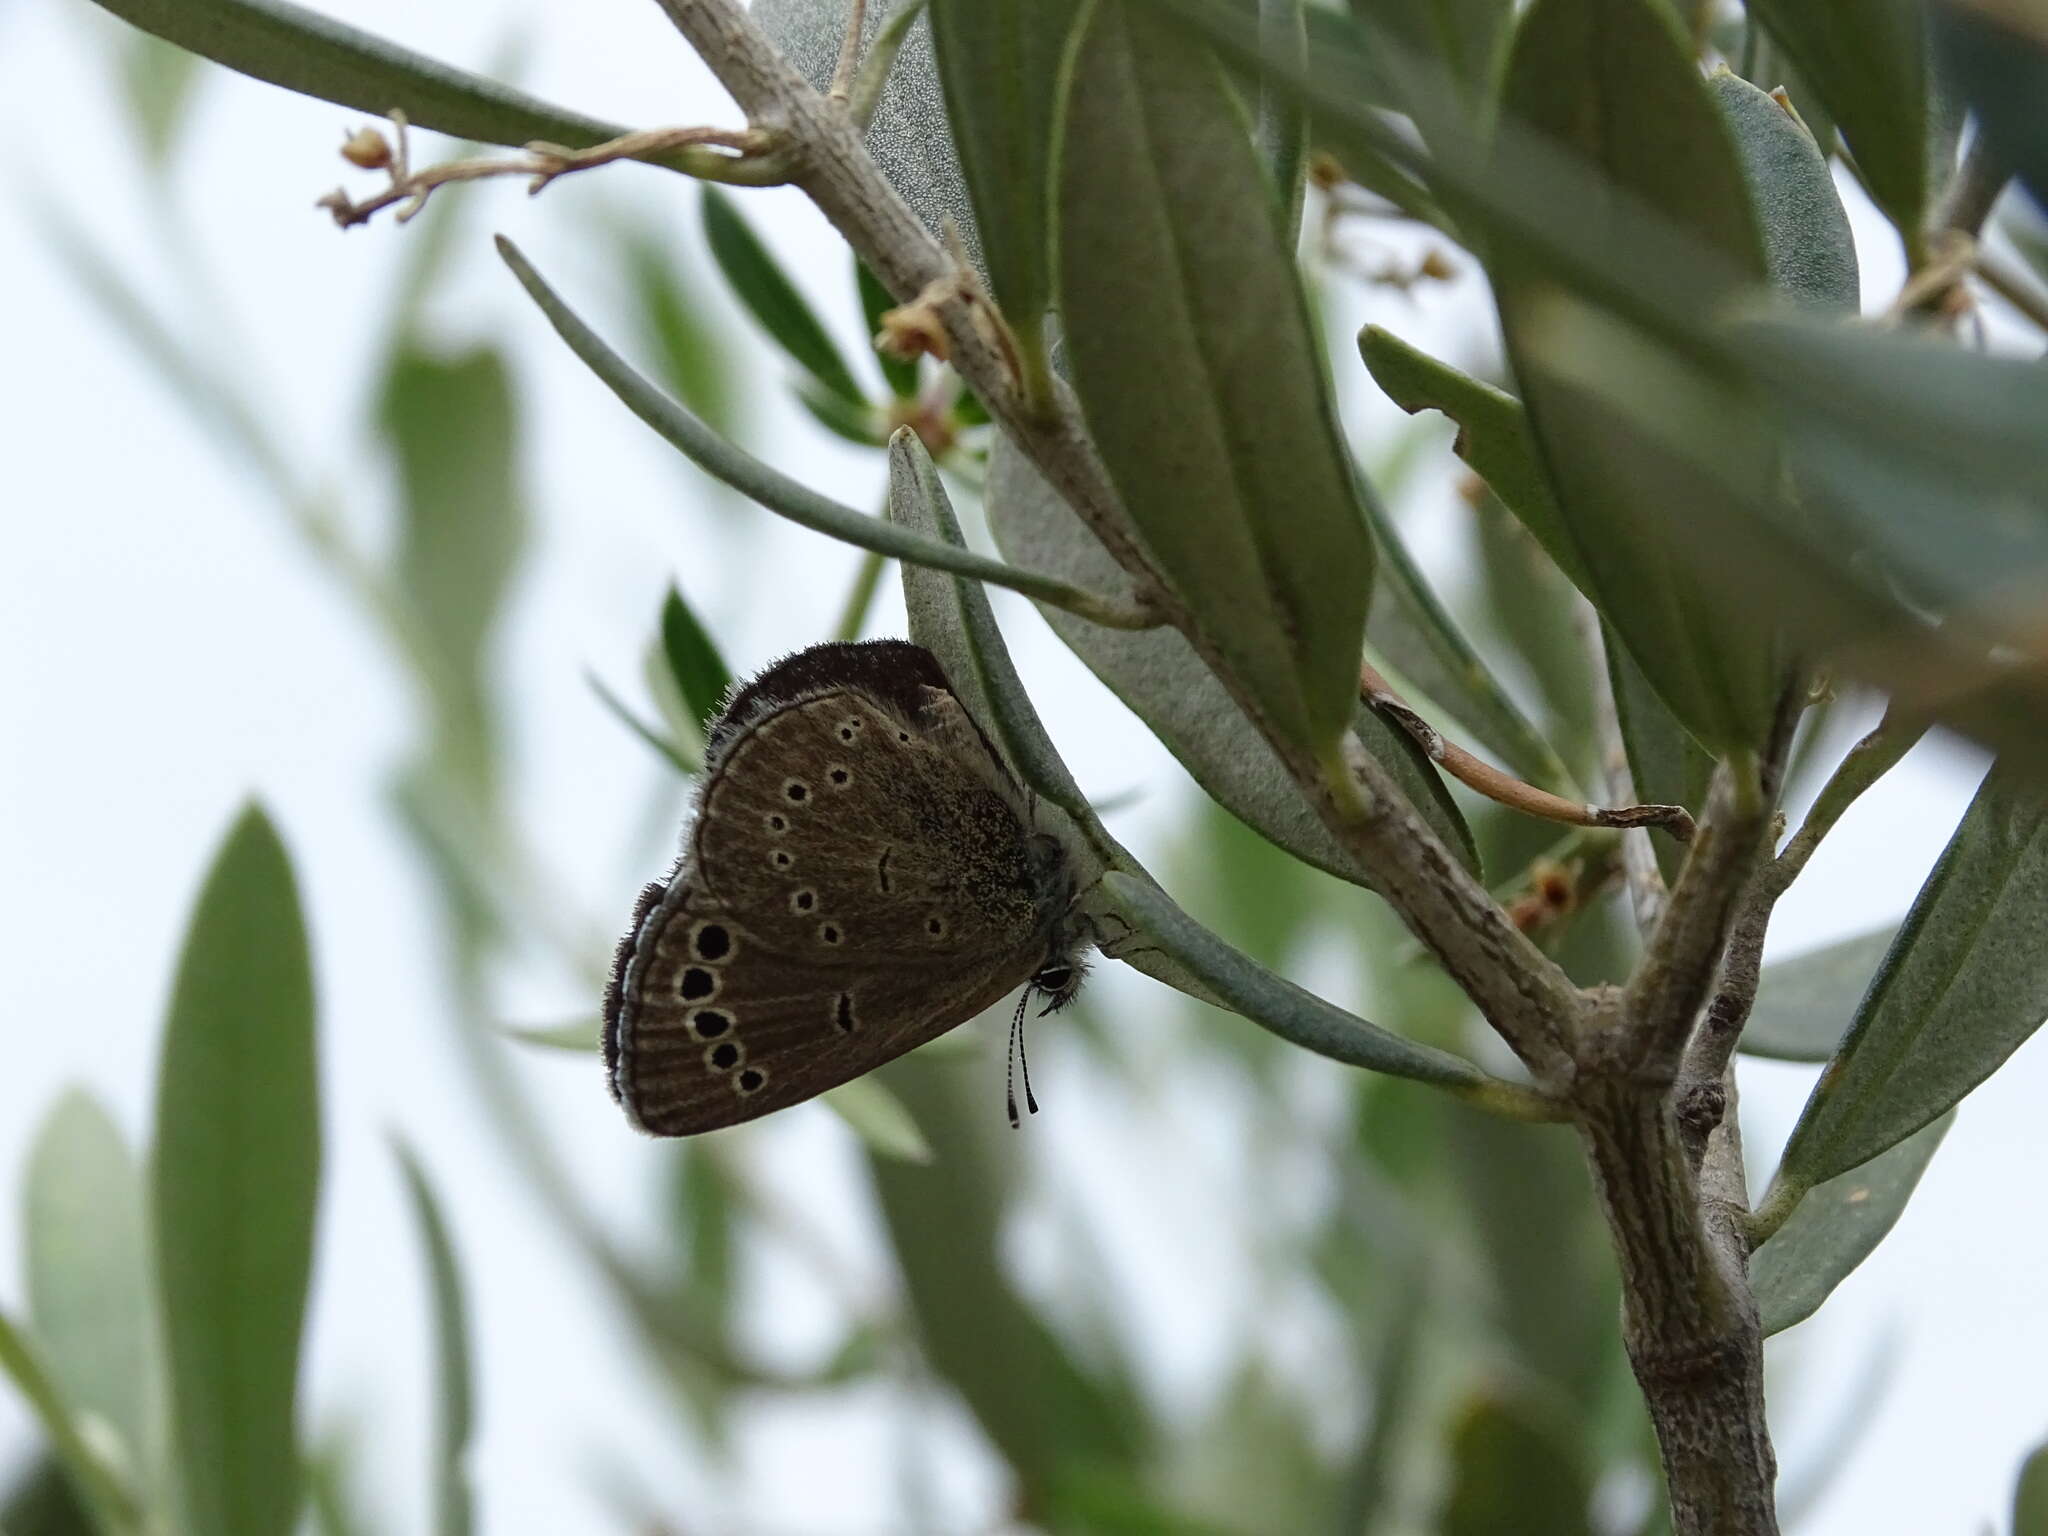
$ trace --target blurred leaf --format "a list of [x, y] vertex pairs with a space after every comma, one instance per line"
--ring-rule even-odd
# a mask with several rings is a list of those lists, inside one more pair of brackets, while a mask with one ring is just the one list
[[1017, 1480], [1015, 1516], [1059, 1528], [1058, 1490], [1098, 1466], [1129, 1477], [1151, 1435], [1134, 1388], [1102, 1362], [1085, 1367], [1030, 1307], [1006, 1274], [1001, 1256], [1017, 1142], [1003, 1123], [994, 1082], [978, 1070], [980, 1062], [914, 1052], [881, 1068], [880, 1079], [900, 1098], [929, 1139], [935, 1157], [923, 1165], [871, 1154], [868, 1163], [927, 1361], [958, 1393]]
[[1987, 778], [1907, 916], [1843, 1043], [1817, 1084], [1787, 1145], [1778, 1179], [1794, 1187], [1812, 1187], [1865, 1163], [1954, 1106], [2048, 1018], [2048, 948], [2039, 941], [2048, 910], [2048, 813], [2041, 790], [1999, 763]]
[[172, 157], [200, 79], [200, 57], [182, 47], [174, 47], [145, 32], [123, 36], [117, 57], [129, 114], [147, 161], [159, 174]]
[[1367, 619], [1367, 640], [1413, 685], [1450, 712], [1513, 771], [1533, 784], [1561, 792], [1568, 791], [1570, 776], [1552, 748], [1525, 718], [1452, 619], [1412, 559], [1379, 496], [1361, 476], [1359, 490], [1379, 554], [1378, 577]]
[[2048, 1443], [2035, 1449], [2023, 1462], [2015, 1485], [2012, 1518], [2013, 1536], [2048, 1536]]
[[[1697, 816], [1703, 811], [1715, 761], [1676, 718], [1611, 629], [1603, 624], [1602, 635], [1618, 720], [1636, 798], [1639, 802], [1684, 805]], [[1688, 853], [1686, 846], [1667, 836], [1653, 834], [1650, 839], [1658, 865], [1667, 885], [1675, 881]]]
[[541, 1048], [576, 1053], [598, 1053], [602, 1048], [602, 1021], [595, 1016], [549, 1026], [507, 1026], [502, 1030], [505, 1035], [524, 1044]]
[[313, 980], [296, 887], [287, 853], [263, 811], [246, 808], [221, 847], [196, 905], [181, 957], [162, 1049], [152, 1181], [156, 1271], [169, 1371], [173, 1452], [188, 1530], [215, 1536], [285, 1536], [294, 1526], [300, 1496], [295, 1403], [302, 1327], [312, 1255], [321, 1155]]
[[[1715, 488], [1641, 434], [1557, 366], [1563, 348], [1547, 318], [1556, 301], [1544, 259], [1511, 242], [1496, 246], [1491, 264], [1505, 335], [1564, 528], [1592, 585], [1589, 594], [1672, 711], [1711, 749], [1754, 749], [1766, 738], [1781, 673], [1768, 631], [1728, 621], [1720, 604], [1639, 510], [1644, 500], [1711, 507]], [[1579, 153], [1606, 175], [1597, 217], [1618, 242], [1638, 200], [1687, 231], [1747, 279], [1764, 276], [1759, 239], [1734, 149], [1670, 14], [1647, 0], [1537, 0], [1518, 25], [1503, 95], [1503, 136], [1529, 129]], [[1737, 437], [1716, 447], [1760, 483], [1767, 479], [1760, 444]], [[1710, 416], [1697, 427], [1711, 436], [1722, 424]], [[1711, 306], [1721, 295], [1703, 291], [1692, 302]]]
[[1182, 963], [1231, 1009], [1290, 1042], [1349, 1065], [1469, 1092], [1484, 1087], [1486, 1075], [1464, 1058], [1404, 1038], [1330, 1004], [1263, 967], [1193, 921], [1162, 890], [1131, 876], [1113, 871], [1102, 878], [1105, 891], [1132, 927]]
[[427, 1260], [433, 1308], [436, 1357], [436, 1412], [431, 1470], [434, 1516], [432, 1527], [437, 1536], [468, 1536], [474, 1525], [468, 1458], [474, 1429], [474, 1387], [465, 1289], [457, 1256], [440, 1204], [416, 1154], [401, 1140], [395, 1147]]
[[496, 145], [518, 146], [540, 139], [577, 149], [621, 135], [626, 129], [553, 106], [496, 82], [458, 70], [284, 0], [97, 0], [105, 9], [146, 32], [260, 81], [378, 115], [401, 109], [412, 126]]
[[1923, 18], [1916, 0], [1752, 0], [1747, 13], [1762, 23], [1798, 67], [1840, 129], [1875, 200], [1913, 247], [1917, 245], [1927, 198], [1928, 80]]
[[649, 746], [680, 774], [686, 777], [701, 773], [703, 766], [700, 755], [640, 718], [593, 672], [586, 671], [584, 680], [606, 709], [632, 733]]
[[1806, 128], [1766, 92], [1722, 68], [1709, 79], [1708, 88], [1730, 130], [1757, 217], [1767, 267], [1775, 287], [1816, 308], [1853, 316], [1860, 308], [1860, 281], [1853, 235], [1825, 157]]
[[809, 381], [801, 381], [793, 388], [797, 401], [816, 422], [834, 435], [863, 448], [878, 448], [885, 441], [880, 415], [866, 404], [855, 404], [828, 389]]
[[161, 1377], [151, 1350], [148, 1246], [140, 1174], [120, 1131], [98, 1101], [82, 1089], [71, 1089], [51, 1108], [33, 1144], [25, 1176], [23, 1229], [30, 1319], [53, 1371], [74, 1408], [100, 1416], [117, 1437], [126, 1466], [137, 1475], [149, 1465]]
[[667, 389], [716, 429], [730, 434], [737, 426], [742, 401], [732, 349], [701, 308], [699, 273], [685, 268], [685, 248], [681, 241], [665, 240], [642, 228], [622, 233], [615, 243], [634, 305], [635, 331], [653, 341], [657, 374]]
[[364, 1512], [355, 1484], [359, 1455], [352, 1438], [330, 1431], [308, 1452], [304, 1470], [307, 1488], [307, 1517], [315, 1536], [370, 1536], [375, 1524]]
[[[52, 1457], [99, 1536], [134, 1536], [141, 1528], [134, 1499], [90, 1443], [74, 1406], [68, 1400], [34, 1344], [4, 1312], [0, 1312], [0, 1374], [11, 1380], [45, 1436]], [[58, 1502], [51, 1497], [45, 1507]]]
[[1043, 359], [1043, 318], [1051, 300], [1050, 161], [1058, 113], [1057, 88], [1063, 52], [1079, 7], [1078, 0], [932, 0], [930, 11], [933, 46], [945, 92], [946, 111], [974, 207], [993, 292], [1025, 353]]
[[2002, 3], [1998, 0], [1938, 0], [1929, 7], [1946, 74], [1954, 78], [1999, 158], [2032, 193], [2039, 207], [2048, 211], [2048, 125], [2040, 108], [2048, 96], [2048, 12], [2036, 5]]
[[[1335, 841], [1275, 753], [1253, 730], [1224, 689], [1183, 637], [1173, 630], [1113, 631], [1042, 606], [1043, 617], [1101, 680], [1144, 721], [1210, 796], [1262, 835], [1315, 867], [1368, 887], [1371, 877]], [[1014, 445], [1001, 436], [992, 444], [986, 498], [991, 533], [1007, 556], [1098, 591], [1129, 593], [1129, 579], [1090, 531]], [[1372, 735], [1364, 740], [1445, 843], [1474, 867], [1470, 835], [1435, 770], [1404, 733], [1393, 731], [1375, 712], [1360, 707], [1354, 720]]]
[[1751, 1280], [1766, 1337], [1804, 1320], [1872, 1253], [1902, 1214], [1928, 1163], [1955, 1119], [1952, 1109], [1878, 1156], [1809, 1190], [1785, 1224], [1755, 1251], [1750, 1260]]
[[1488, 1394], [1473, 1398], [1459, 1415], [1451, 1437], [1450, 1492], [1437, 1528], [1440, 1536], [1589, 1536], [1593, 1531], [1589, 1513], [1592, 1485], [1578, 1447], [1559, 1433], [1543, 1407], [1518, 1397]]
[[1292, 258], [1273, 222], [1263, 176], [1217, 65], [1181, 32], [1126, 0], [1109, 0], [1095, 8], [1075, 61], [1061, 151], [1058, 226], [1061, 306], [1068, 358], [1090, 428], [1135, 527], [1246, 693], [1262, 703], [1270, 730], [1322, 762], [1356, 712], [1357, 672], [1374, 562]]
[[887, 350], [873, 344], [873, 338], [881, 333], [883, 314], [896, 306], [894, 298], [856, 256], [854, 265], [864, 321], [871, 348], [893, 397], [904, 400], [916, 398], [920, 371], [915, 360], [902, 358]]
[[916, 1163], [928, 1163], [933, 1155], [930, 1145], [903, 1103], [877, 1079], [871, 1076], [851, 1080], [824, 1094], [822, 1099], [875, 1155]]
[[1894, 926], [1831, 944], [1765, 966], [1738, 1048], [1748, 1055], [1786, 1061], [1824, 1063], [1836, 1053], [1877, 970], [1900, 930]]
[[713, 257], [740, 301], [792, 360], [826, 390], [852, 405], [865, 406], [866, 397], [824, 326], [770, 252], [738, 212], [732, 198], [708, 182], [701, 189], [701, 210], [705, 235]]
[[1197, 1427], [1173, 1481], [1190, 1507], [1228, 1531], [1305, 1532], [1317, 1529], [1328, 1518], [1332, 1479], [1314, 1443], [1309, 1404], [1301, 1393], [1293, 1392], [1247, 1347], [1244, 1361], [1231, 1373], [1213, 1409]]
[[401, 492], [401, 529], [394, 571], [415, 622], [433, 653], [424, 680], [435, 690], [437, 755], [468, 790], [487, 788], [494, 775], [492, 708], [485, 679], [489, 640], [524, 546], [527, 518], [517, 472], [520, 425], [503, 355], [488, 346], [447, 358], [401, 343], [381, 384], [377, 420], [395, 458]]
[[717, 645], [673, 582], [663, 602], [661, 621], [662, 643], [671, 678], [700, 730], [708, 734], [709, 728], [732, 690], [733, 679]]
[[1515, 397], [1427, 355], [1379, 327], [1370, 324], [1359, 333], [1358, 344], [1368, 370], [1383, 392], [1404, 411], [1438, 410], [1459, 428], [1452, 450], [1476, 472], [1581, 591], [1591, 591], [1592, 581], [1568, 532], [1529, 433], [1526, 412]]
[[1164, 1506], [1156, 1496], [1146, 1491], [1140, 1479], [1106, 1472], [1098, 1468], [1069, 1475], [1060, 1482], [1055, 1501], [1063, 1519], [1060, 1529], [1085, 1532], [1087, 1536], [1241, 1536], [1237, 1527], [1218, 1525]]

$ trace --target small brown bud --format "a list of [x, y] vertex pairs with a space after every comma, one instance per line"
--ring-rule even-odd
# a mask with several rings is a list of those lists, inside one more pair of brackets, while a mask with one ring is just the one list
[[392, 154], [390, 146], [382, 134], [372, 127], [357, 128], [345, 141], [341, 150], [342, 157], [360, 169], [375, 170], [387, 168], [392, 162]]
[[928, 353], [941, 361], [948, 361], [950, 354], [950, 340], [934, 306], [921, 300], [883, 312], [880, 318], [881, 329], [874, 338], [874, 344], [884, 352], [907, 361]]
[[1432, 247], [1423, 257], [1418, 269], [1418, 276], [1439, 281], [1447, 280], [1456, 275], [1457, 269], [1442, 250]]

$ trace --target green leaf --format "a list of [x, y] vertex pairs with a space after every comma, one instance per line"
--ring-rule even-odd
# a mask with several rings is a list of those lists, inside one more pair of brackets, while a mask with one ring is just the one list
[[[1683, 805], [1697, 816], [1703, 811], [1715, 761], [1673, 714], [1609, 626], [1601, 627], [1619, 726], [1638, 802]], [[1669, 837], [1655, 836], [1650, 840], [1666, 884], [1676, 881], [1688, 849]]]
[[140, 1173], [119, 1130], [100, 1103], [81, 1089], [72, 1089], [51, 1109], [33, 1143], [25, 1175], [23, 1228], [30, 1320], [65, 1395], [78, 1411], [99, 1415], [117, 1438], [127, 1467], [138, 1471], [149, 1464], [160, 1377], [151, 1346], [148, 1248]]
[[1844, 1279], [1872, 1253], [1897, 1221], [1955, 1116], [1951, 1110], [1873, 1159], [1810, 1189], [1787, 1221], [1751, 1255], [1750, 1274], [1766, 1337], [1810, 1317]]
[[1411, 683], [1448, 710], [1511, 769], [1531, 783], [1560, 792], [1569, 791], [1570, 775], [1547, 741], [1526, 719], [1447, 612], [1407, 550], [1388, 511], [1372, 487], [1360, 477], [1360, 492], [1379, 555], [1378, 577], [1367, 619], [1367, 640]]
[[[1598, 363], [1560, 341], [1552, 319], [1558, 301], [1547, 259], [1512, 240], [1496, 246], [1491, 264], [1503, 325], [1535, 438], [1592, 598], [1671, 709], [1703, 743], [1716, 750], [1754, 749], [1765, 739], [1779, 690], [1781, 670], [1768, 631], [1729, 621], [1717, 600], [1647, 517], [1642, 504], [1669, 502], [1708, 517], [1721, 496], [1715, 487], [1589, 392], [1572, 372]], [[1619, 243], [1643, 204], [1685, 230], [1747, 280], [1765, 275], [1758, 234], [1733, 146], [1670, 14], [1651, 0], [1537, 0], [1518, 25], [1504, 89], [1501, 138], [1532, 131], [1576, 152], [1605, 175], [1592, 217]], [[1737, 437], [1717, 445], [1741, 473], [1762, 485], [1770, 479], [1763, 443]], [[1694, 304], [1710, 306], [1723, 296], [1711, 291], [1693, 295]], [[1722, 424], [1710, 415], [1696, 424], [1704, 436]]]
[[107, 11], [157, 37], [258, 80], [380, 116], [399, 108], [413, 126], [485, 143], [514, 146], [540, 139], [578, 149], [621, 135], [624, 128], [560, 108], [496, 82], [458, 70], [284, 0], [97, 0]]
[[468, 1536], [474, 1526], [473, 1501], [467, 1462], [474, 1430], [474, 1386], [465, 1289], [458, 1259], [440, 1203], [416, 1154], [402, 1140], [395, 1147], [426, 1257], [433, 1308], [436, 1363], [436, 1409], [431, 1473], [434, 1515], [432, 1527], [437, 1536]]
[[1819, 1081], [1788, 1143], [1778, 1180], [1793, 1188], [1811, 1188], [1873, 1158], [1953, 1107], [2048, 1018], [2048, 948], [2039, 941], [2048, 912], [2048, 812], [2041, 790], [2002, 763], [1995, 765], [1912, 907], [1845, 1040]]
[[1488, 1393], [1470, 1400], [1457, 1416], [1450, 1440], [1450, 1492], [1437, 1526], [1440, 1536], [1494, 1536], [1511, 1530], [1518, 1536], [1591, 1536], [1591, 1481], [1578, 1447], [1557, 1431], [1551, 1414], [1523, 1397]]
[[1723, 68], [1710, 77], [1707, 86], [1732, 135], [1756, 214], [1769, 273], [1774, 287], [1820, 309], [1853, 316], [1860, 308], [1860, 278], [1852, 231], [1824, 155], [1808, 130], [1771, 96]]
[[289, 857], [264, 813], [253, 806], [242, 813], [213, 863], [187, 931], [165, 1032], [157, 1095], [157, 1137], [151, 1172], [156, 1273], [170, 1384], [172, 1446], [187, 1530], [215, 1536], [287, 1536], [299, 1507], [296, 1386], [320, 1176], [321, 1124], [311, 960]]
[[661, 618], [661, 638], [670, 676], [699, 728], [706, 733], [732, 689], [732, 676], [716, 644], [683, 597], [678, 587], [672, 583], [664, 600]]
[[200, 80], [199, 56], [143, 32], [123, 36], [117, 58], [130, 116], [147, 161], [160, 172], [174, 152]]
[[739, 213], [730, 196], [708, 183], [703, 186], [701, 208], [705, 236], [715, 261], [745, 307], [794, 362], [828, 391], [850, 404], [865, 406], [865, 396], [828, 332], [797, 288]]
[[1916, 249], [1928, 195], [1929, 88], [1922, 8], [1912, 0], [1751, 0], [1749, 16], [1762, 23], [1796, 65], [1834, 118], [1878, 205]]
[[1080, 5], [1077, 0], [931, 0], [932, 39], [954, 139], [973, 204], [993, 291], [1024, 350], [1043, 356], [1043, 318], [1051, 300], [1050, 163], [1058, 105], [1057, 91], [1062, 55]]
[[687, 777], [703, 771], [701, 756], [694, 747], [687, 748], [655, 726], [643, 720], [593, 672], [585, 671], [585, 682], [608, 712], [634, 735], [651, 748], [680, 774]]
[[489, 644], [522, 556], [528, 519], [518, 473], [520, 426], [512, 386], [502, 354], [489, 346], [446, 357], [403, 343], [390, 361], [378, 402], [378, 421], [396, 461], [401, 493], [401, 528], [395, 561], [397, 582], [428, 654], [417, 658], [436, 703], [436, 752], [467, 787], [486, 787], [494, 780], [494, 725], [487, 670]]
[[[1213, 799], [1269, 840], [1317, 867], [1357, 884], [1371, 885], [1370, 875], [1337, 843], [1271, 747], [1261, 739], [1187, 641], [1176, 630], [1112, 631], [1042, 606], [1045, 619], [1101, 680], [1138, 715]], [[992, 445], [986, 495], [991, 532], [1006, 555], [1095, 590], [1128, 592], [1130, 579], [1038, 471], [1005, 437]], [[1404, 733], [1394, 731], [1371, 709], [1359, 709], [1355, 721], [1372, 735], [1366, 741], [1446, 844], [1476, 868], [1470, 834], [1436, 772]]]
[[1365, 0], [1350, 0], [1353, 14], [1378, 22], [1421, 54], [1434, 56], [1442, 65], [1445, 77], [1457, 83], [1460, 103], [1469, 115], [1482, 117], [1491, 106], [1494, 84], [1503, 55], [1503, 47], [1514, 10], [1513, 0], [1394, 0], [1391, 4]]
[[928, 1163], [933, 1156], [932, 1148], [904, 1103], [879, 1080], [871, 1076], [854, 1079], [824, 1094], [821, 1101], [834, 1111], [875, 1155], [915, 1163]]
[[1527, 415], [1518, 399], [1422, 352], [1379, 327], [1368, 325], [1359, 333], [1358, 344], [1367, 369], [1383, 392], [1404, 411], [1438, 410], [1459, 428], [1452, 451], [1478, 474], [1582, 592], [1591, 592], [1592, 582], [1566, 527], [1528, 429]]
[[2030, 191], [2041, 208], [2048, 209], [2048, 124], [2039, 107], [2048, 97], [2048, 15], [2040, 7], [2006, 6], [1987, 0], [1948, 0], [1930, 7], [1945, 73], [1957, 81], [1980, 127], [2000, 159]]
[[893, 396], [900, 400], [915, 400], [918, 391], [919, 369], [915, 360], [903, 358], [874, 344], [872, 339], [881, 333], [883, 315], [895, 306], [895, 299], [856, 256], [854, 262], [858, 291], [871, 348]]
[[1744, 1053], [1770, 1059], [1815, 1063], [1828, 1061], [1841, 1044], [1859, 1003], [1900, 930], [1894, 926], [1834, 943], [1766, 966], [1739, 1044]]
[[1134, 526], [1235, 677], [1238, 693], [1259, 699], [1267, 729], [1315, 759], [1329, 759], [1355, 711], [1359, 660], [1374, 561], [1292, 258], [1273, 221], [1262, 173], [1217, 65], [1181, 32], [1122, 0], [1105, 0], [1094, 11], [1075, 59], [1059, 162], [1058, 280], [1067, 353], [1086, 419]]
[[1295, 1044], [1352, 1066], [1462, 1090], [1481, 1089], [1486, 1076], [1464, 1058], [1404, 1038], [1330, 1004], [1252, 961], [1189, 918], [1165, 893], [1148, 883], [1116, 871], [1103, 876], [1104, 891], [1133, 928], [1181, 962], [1233, 1011]]
[[2012, 1518], [2012, 1536], [2048, 1536], [2048, 1443], [2030, 1453], [2023, 1462], [2015, 1485]]
[[716, 429], [731, 433], [739, 423], [743, 397], [733, 360], [735, 351], [701, 307], [701, 281], [693, 262], [683, 267], [683, 245], [640, 228], [622, 232], [614, 244], [634, 306], [636, 333], [648, 337], [655, 347], [655, 365], [666, 388]]

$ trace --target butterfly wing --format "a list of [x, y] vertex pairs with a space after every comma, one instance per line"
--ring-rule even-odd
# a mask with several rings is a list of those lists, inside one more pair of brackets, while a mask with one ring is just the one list
[[660, 1134], [688, 1135], [755, 1118], [851, 1079], [968, 1019], [1030, 979], [1071, 896], [1026, 829], [1013, 787], [951, 693], [930, 687], [890, 698], [861, 688], [836, 688], [763, 712], [721, 744], [686, 856], [667, 889], [651, 888], [621, 953], [607, 1007], [607, 1048], [614, 1091], [642, 1127]]
[[1043, 953], [1020, 950], [1004, 966], [925, 965], [907, 968], [852, 955], [825, 969], [797, 966], [749, 930], [740, 918], [680, 872], [674, 884], [662, 889], [624, 945], [607, 1008], [605, 1045], [613, 1091], [638, 1125], [656, 1135], [692, 1135], [749, 1120], [808, 1099], [864, 1073], [978, 1014], [1028, 979]]

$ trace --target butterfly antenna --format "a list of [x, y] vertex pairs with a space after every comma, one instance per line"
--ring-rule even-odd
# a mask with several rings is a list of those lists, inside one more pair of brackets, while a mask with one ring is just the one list
[[[1020, 996], [1006, 1043], [1005, 1075], [1006, 1079], [1006, 1109], [1011, 1129], [1019, 1129], [1021, 1122], [1015, 1092], [1015, 1064], [1022, 1051], [1022, 1033], [1024, 1013], [1030, 994], [1028, 989]], [[1027, 1068], [1027, 1102], [1030, 1097]], [[1032, 1112], [1036, 1113], [1036, 1104], [1031, 1103]]]
[[1030, 1082], [1024, 1018], [1024, 1003], [1029, 997], [1028, 991], [1025, 1000], [1021, 1000], [1017, 1020], [1017, 1056], [1024, 1086], [1026, 1106], [1029, 1113], [1034, 1115], [1040, 1111], [1032, 1091]]

